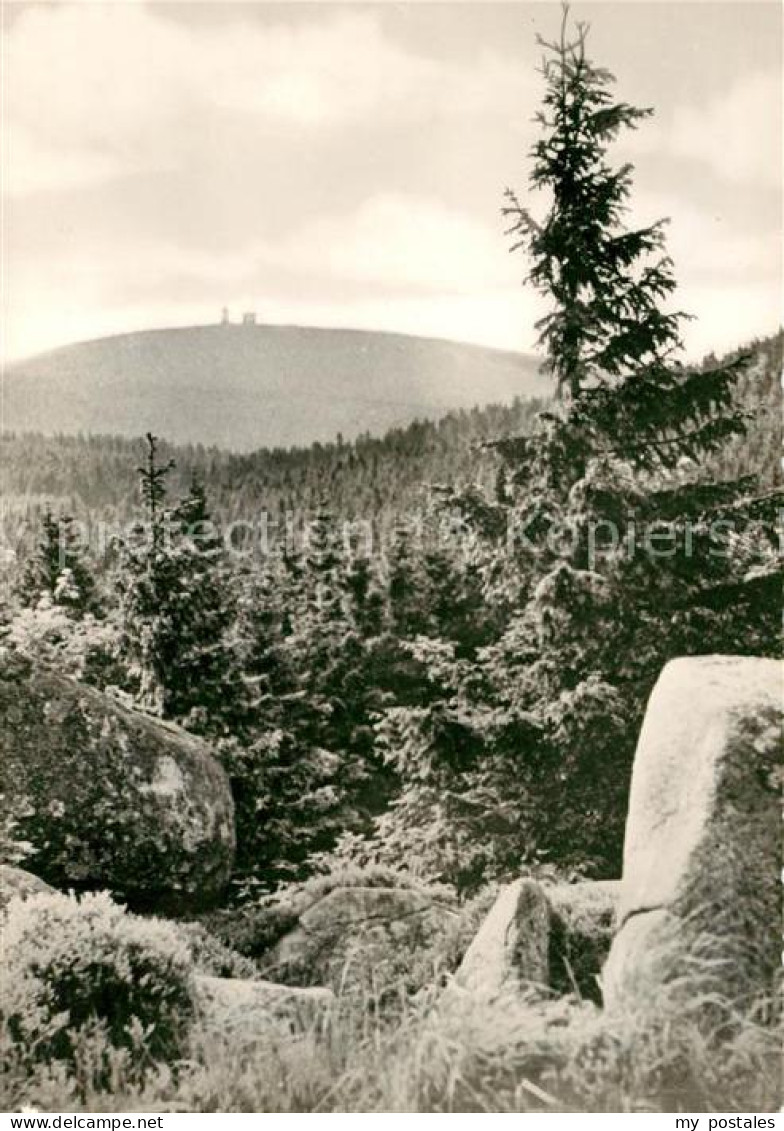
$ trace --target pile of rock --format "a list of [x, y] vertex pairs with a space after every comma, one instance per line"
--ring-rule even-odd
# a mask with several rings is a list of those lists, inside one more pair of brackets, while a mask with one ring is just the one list
[[740, 1002], [770, 990], [780, 963], [777, 924], [781, 922], [780, 808], [782, 709], [782, 668], [776, 661], [758, 658], [712, 656], [674, 660], [666, 666], [650, 698], [634, 764], [625, 845], [622, 881], [547, 887], [522, 879], [504, 889], [466, 954], [454, 982], [459, 991], [487, 999], [513, 994], [575, 990], [583, 997], [594, 997], [601, 985], [604, 1006], [611, 1010], [656, 1011], [676, 990], [693, 1000], [699, 995]]

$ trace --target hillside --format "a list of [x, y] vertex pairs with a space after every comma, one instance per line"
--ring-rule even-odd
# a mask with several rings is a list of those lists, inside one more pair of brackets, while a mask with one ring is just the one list
[[4, 392], [5, 430], [138, 436], [151, 428], [176, 443], [203, 443], [237, 451], [331, 441], [339, 434], [349, 440], [367, 431], [378, 434], [416, 419], [435, 419], [452, 410], [547, 393], [548, 386], [533, 357], [457, 343], [388, 333], [288, 326], [217, 325], [137, 332], [70, 345], [8, 366]]
[[[185, 492], [194, 476], [206, 484], [214, 513], [223, 521], [254, 520], [261, 513], [299, 513], [326, 503], [344, 518], [369, 518], [383, 522], [419, 509], [427, 502], [428, 484], [477, 482], [490, 489], [497, 461], [477, 449], [483, 441], [530, 431], [535, 415], [547, 404], [543, 399], [517, 400], [508, 405], [452, 412], [437, 421], [418, 421], [375, 438], [364, 434], [355, 441], [235, 453], [201, 445], [175, 445], [163, 436], [160, 457], [176, 461], [169, 483], [173, 498]], [[6, 432], [0, 438], [0, 459], [7, 537], [13, 528], [27, 527], [27, 537], [36, 537], [36, 517], [47, 505], [83, 519], [127, 522], [139, 513], [138, 469], [146, 446], [141, 438]]]
[[[429, 484], [477, 484], [492, 490], [498, 464], [490, 451], [480, 452], [481, 442], [530, 431], [545, 400], [516, 398], [509, 404], [449, 412], [436, 421], [417, 421], [375, 437], [364, 434], [353, 441], [286, 448], [263, 448], [250, 452], [232, 452], [198, 444], [174, 444], [155, 419], [152, 425], [162, 439], [162, 457], [176, 460], [169, 484], [174, 498], [186, 490], [193, 475], [205, 482], [213, 511], [222, 521], [257, 519], [260, 513], [302, 512], [326, 502], [337, 515], [386, 523], [425, 506]], [[138, 468], [145, 448], [141, 437], [33, 434], [7, 432], [0, 437], [1, 492], [3, 497], [7, 540], [22, 545], [37, 537], [37, 517], [47, 505], [83, 519], [125, 522], [138, 512]], [[780, 382], [782, 334], [746, 346], [754, 359], [737, 392], [750, 418], [748, 436], [728, 442], [710, 461], [708, 472], [719, 480], [755, 474], [764, 489], [780, 482], [781, 398]]]

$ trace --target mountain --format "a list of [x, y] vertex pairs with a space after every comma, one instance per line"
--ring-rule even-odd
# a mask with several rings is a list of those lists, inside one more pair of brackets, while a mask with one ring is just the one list
[[204, 443], [237, 451], [331, 441], [339, 432], [348, 440], [368, 431], [377, 434], [417, 419], [434, 419], [451, 410], [548, 393], [548, 382], [538, 373], [539, 361], [534, 357], [455, 342], [379, 332], [264, 325], [214, 325], [129, 333], [66, 346], [6, 367], [4, 395], [5, 430], [137, 436], [151, 429], [177, 443]]
[[[453, 411], [436, 420], [412, 422], [378, 436], [363, 435], [352, 441], [238, 452], [197, 444], [174, 444], [161, 432], [161, 459], [176, 461], [168, 483], [172, 500], [186, 492], [194, 476], [206, 485], [211, 511], [221, 523], [257, 523], [261, 516], [301, 515], [326, 503], [343, 520], [363, 519], [386, 529], [403, 515], [416, 516], [425, 510], [433, 485], [476, 485], [492, 493], [499, 463], [485, 442], [531, 431], [537, 414], [547, 407], [546, 399], [515, 399], [511, 404]], [[0, 576], [16, 550], [22, 558], [40, 535], [40, 516], [46, 508], [70, 514], [93, 530], [91, 545], [108, 547], [114, 534], [139, 515], [138, 468], [144, 459], [145, 443], [141, 437], [0, 432], [0, 494], [3, 499], [3, 527], [0, 542]], [[704, 470], [708, 479], [721, 480], [757, 475], [762, 493], [781, 485], [782, 394], [780, 380], [784, 334], [780, 333], [742, 348], [722, 360], [750, 352], [753, 358], [737, 392], [749, 420], [748, 435], [728, 441], [712, 456]]]

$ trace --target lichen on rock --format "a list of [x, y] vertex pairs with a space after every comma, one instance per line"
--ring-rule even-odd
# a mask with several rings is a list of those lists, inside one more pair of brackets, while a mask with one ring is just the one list
[[15, 655], [0, 659], [0, 790], [15, 821], [14, 836], [30, 845], [30, 868], [56, 888], [106, 889], [139, 910], [206, 906], [217, 897], [229, 878], [235, 847], [233, 805], [227, 777], [204, 743], [178, 728], [128, 709], [108, 696]]

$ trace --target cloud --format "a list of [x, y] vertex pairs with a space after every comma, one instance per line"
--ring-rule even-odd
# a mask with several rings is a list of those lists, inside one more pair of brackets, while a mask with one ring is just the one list
[[705, 160], [721, 175], [732, 181], [753, 181], [778, 186], [781, 180], [781, 77], [774, 73], [759, 73], [745, 76], [732, 83], [729, 89], [703, 108], [683, 108], [675, 114], [672, 126], [671, 146], [673, 154]]
[[4, 132], [3, 183], [8, 195], [18, 196], [47, 190], [53, 187], [63, 190], [75, 189], [88, 184], [109, 180], [127, 170], [116, 154], [91, 150], [85, 147], [66, 150], [39, 137], [23, 126], [12, 127], [9, 123]]
[[768, 285], [751, 283], [741, 288], [726, 287], [721, 281], [711, 285], [685, 284], [682, 289], [682, 302], [686, 309], [695, 315], [695, 320], [684, 326], [683, 334], [688, 357], [699, 358], [710, 352], [721, 353], [733, 350], [757, 337], [763, 338], [776, 332], [781, 325], [781, 287], [774, 288]]
[[626, 143], [633, 152], [656, 152], [705, 164], [721, 179], [734, 184], [749, 184], [780, 188], [782, 176], [782, 85], [780, 73], [772, 71], [757, 71], [738, 76], [726, 89], [702, 105], [682, 105], [673, 110], [667, 119], [658, 119], [630, 137]]
[[447, 207], [434, 199], [406, 195], [379, 194], [364, 202], [354, 215], [319, 219], [310, 223], [277, 248], [279, 262], [311, 271], [315, 268], [331, 277], [361, 283], [375, 283], [398, 288], [464, 293], [486, 286], [504, 285], [514, 278], [500, 233], [457, 209]]
[[768, 232], [742, 226], [719, 206], [701, 208], [673, 193], [642, 190], [635, 194], [628, 221], [630, 225], [644, 225], [662, 217], [669, 220], [665, 228], [666, 251], [672, 259], [677, 287], [667, 307], [679, 309], [693, 317], [681, 327], [687, 354], [697, 358], [712, 350], [717, 353], [737, 347], [743, 340], [775, 332], [781, 320], [782, 280], [782, 252], [780, 240], [771, 239]]
[[[126, 3], [30, 4], [11, 20], [6, 51], [6, 187], [18, 196], [7, 214], [9, 355], [137, 326], [212, 321], [223, 303], [256, 305], [269, 319], [393, 328], [530, 349], [538, 300], [520, 285], [526, 264], [508, 253], [497, 212], [498, 192], [531, 138], [530, 115], [541, 98], [541, 79], [513, 52], [465, 47], [451, 54], [434, 39], [419, 37], [417, 51], [396, 39], [374, 6], [313, 6], [306, 18], [293, 18], [289, 5], [231, 7], [231, 19], [171, 19], [161, 14], [167, 5]], [[685, 329], [688, 341], [733, 344], [748, 328], [773, 328], [781, 265], [766, 185], [777, 183], [780, 162], [778, 77], [762, 71], [735, 78], [720, 95], [668, 111], [632, 136], [637, 153], [646, 152], [633, 200], [641, 221], [671, 215], [668, 243], [681, 285], [675, 302], [701, 319]], [[670, 196], [645, 192], [665, 184]]]
[[108, 286], [112, 279], [119, 279], [118, 290], [149, 288], [155, 280], [160, 288], [172, 287], [174, 279], [200, 277], [225, 291], [233, 287], [245, 291], [272, 278], [310, 279], [311, 284], [373, 286], [391, 291], [467, 294], [480, 289], [514, 285], [522, 271], [521, 259], [506, 254], [506, 243], [500, 230], [480, 222], [459, 209], [450, 207], [433, 198], [380, 192], [368, 198], [355, 211], [327, 215], [302, 223], [292, 232], [249, 241], [237, 250], [202, 249], [118, 231], [110, 257], [98, 256], [93, 248], [69, 243], [62, 249], [62, 260], [72, 272], [92, 276], [96, 285]]
[[[148, 238], [135, 231], [117, 231], [108, 257], [90, 242], [70, 241], [40, 257], [16, 253], [9, 260], [7, 356], [19, 356], [71, 340], [146, 326], [215, 321], [221, 306], [257, 308], [266, 321], [376, 328], [447, 337], [506, 348], [533, 349], [535, 320], [544, 312], [542, 300], [521, 283], [526, 264], [519, 255], [509, 256], [500, 231], [428, 196], [382, 193], [369, 196], [356, 210], [303, 221], [294, 231], [251, 241], [240, 249], [209, 250]], [[742, 337], [775, 329], [781, 298], [781, 256], [777, 246], [760, 235], [725, 232], [727, 221], [668, 195], [640, 192], [630, 221], [644, 224], [660, 216], [673, 217], [666, 234], [679, 286], [671, 304], [697, 317], [682, 328], [691, 354], [732, 347]]]
[[[188, 310], [209, 312], [209, 320], [223, 303], [261, 305], [269, 318], [300, 310], [300, 319], [315, 311], [340, 310], [344, 326], [349, 312], [365, 319], [371, 309], [388, 329], [395, 313], [405, 319], [401, 327], [427, 332], [426, 310], [433, 316], [434, 332], [445, 334], [451, 322], [451, 334], [487, 342], [491, 323], [500, 329], [496, 300], [486, 296], [517, 291], [522, 268], [520, 258], [508, 256], [502, 233], [428, 196], [381, 193], [367, 198], [356, 210], [303, 221], [294, 231], [249, 242], [239, 249], [210, 250], [146, 237], [136, 231], [116, 231], [108, 257], [90, 241], [64, 239], [57, 249], [47, 245], [42, 258], [11, 246], [9, 258], [9, 355], [28, 352], [53, 345], [63, 327], [85, 312], [148, 306], [156, 301], [162, 310], [176, 308], [171, 296], [180, 296], [183, 318]], [[42, 311], [59, 306], [57, 321], [42, 337]], [[57, 299], [57, 294], [68, 295], [67, 310]]]
[[666, 248], [674, 262], [676, 277], [702, 283], [722, 281], [727, 285], [741, 286], [746, 282], [775, 284], [781, 276], [782, 252], [779, 241], [771, 240], [768, 232], [741, 226], [719, 206], [701, 208], [675, 195], [643, 190], [636, 194], [629, 223], [643, 225], [663, 217], [668, 220], [665, 230]]
[[249, 240], [244, 246], [210, 249], [159, 238], [132, 228], [117, 228], [107, 249], [100, 235], [63, 229], [56, 242], [49, 238], [38, 248], [25, 241], [9, 240], [6, 250], [7, 286], [6, 354], [10, 357], [39, 350], [76, 337], [89, 336], [123, 328], [116, 312], [123, 312], [131, 329], [157, 303], [161, 319], [179, 312], [174, 321], [211, 320], [223, 304], [278, 307], [282, 314], [304, 304], [349, 305], [363, 298], [380, 305], [407, 294], [420, 296], [420, 302], [437, 295], [459, 296], [489, 288], [516, 285], [517, 272], [494, 233], [461, 212], [426, 197], [380, 194], [369, 197], [357, 210], [302, 221], [293, 231]]
[[503, 113], [527, 91], [532, 80], [508, 60], [486, 50], [467, 63], [410, 52], [384, 32], [377, 14], [370, 12], [328, 12], [305, 23], [272, 15], [267, 23], [251, 19], [206, 26], [171, 22], [141, 4], [88, 3], [31, 7], [20, 14], [9, 31], [6, 51], [8, 103], [6, 127], [13, 153], [8, 172], [8, 190], [15, 193], [85, 184], [150, 169], [179, 167], [210, 146], [203, 125], [215, 114], [246, 116], [249, 130], [325, 132], [357, 125], [433, 125], [446, 118], [480, 119], [488, 113]]

